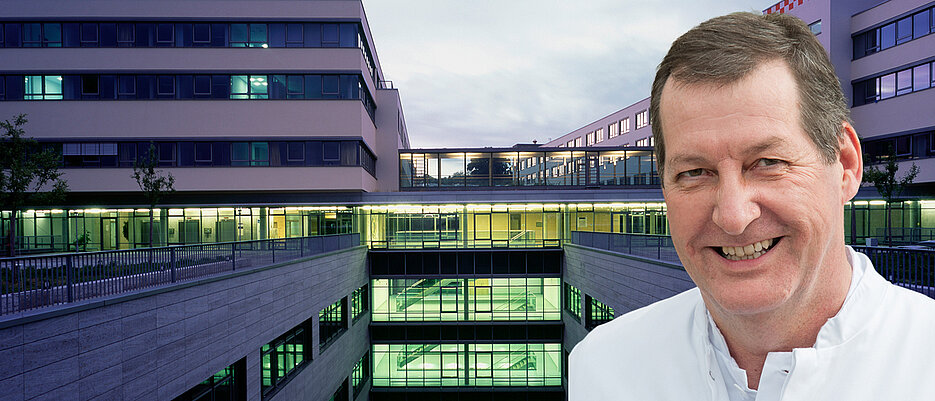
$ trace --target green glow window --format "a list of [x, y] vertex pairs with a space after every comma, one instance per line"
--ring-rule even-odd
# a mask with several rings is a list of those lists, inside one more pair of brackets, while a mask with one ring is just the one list
[[246, 399], [246, 382], [245, 378], [246, 366], [246, 357], [227, 367], [221, 370], [174, 399], [173, 401], [188, 401], [203, 400], [226, 401], [233, 401]]
[[478, 278], [474, 279], [376, 279], [371, 282], [373, 307], [372, 316], [373, 321], [527, 321], [560, 320], [560, 278]]
[[231, 166], [269, 166], [269, 142], [235, 142], [231, 144]]
[[311, 318], [273, 341], [261, 347], [261, 388], [264, 399], [276, 392], [280, 383], [298, 372], [299, 368], [304, 366], [311, 358], [309, 341], [311, 337]]
[[253, 47], [268, 48], [267, 24], [231, 24], [230, 29], [230, 47]]
[[581, 315], [581, 298], [579, 289], [567, 283], [564, 283], [563, 309], [576, 319], [580, 321]]
[[362, 357], [354, 366], [351, 377], [351, 382], [353, 389], [355, 399], [370, 378], [370, 353], [366, 352]]
[[514, 344], [374, 344], [372, 349], [373, 361], [373, 385], [379, 387], [408, 387], [507, 386], [514, 387], [561, 386], [562, 363], [561, 344], [554, 343], [544, 344]]
[[269, 99], [268, 88], [269, 83], [267, 75], [231, 75], [231, 84], [230, 99]]
[[586, 329], [590, 330], [604, 323], [611, 321], [615, 315], [614, 309], [607, 305], [588, 295], [586, 295], [586, 320], [585, 325]]
[[351, 297], [351, 312], [352, 320], [356, 321], [358, 319], [369, 310], [369, 297], [368, 295], [369, 291], [368, 285], [364, 285], [364, 286], [354, 291]]
[[347, 320], [345, 312], [347, 302], [347, 298], [343, 298], [319, 311], [319, 330], [320, 336], [319, 340], [321, 351], [347, 330]]
[[25, 85], [24, 100], [59, 100], [63, 99], [62, 84], [62, 76], [55, 76], [49, 75], [47, 76], [25, 76], [24, 81]]

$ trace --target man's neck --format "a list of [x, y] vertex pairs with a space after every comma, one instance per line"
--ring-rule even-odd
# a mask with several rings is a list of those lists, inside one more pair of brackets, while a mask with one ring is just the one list
[[767, 312], [747, 315], [739, 315], [727, 313], [716, 308], [708, 308], [726, 342], [731, 355], [741, 369], [746, 370], [748, 385], [752, 389], [757, 389], [761, 373], [769, 352], [789, 352], [796, 348], [805, 348], [813, 346], [823, 325], [841, 309], [849, 290], [852, 274], [850, 265], [845, 257], [844, 265], [834, 269], [829, 269], [825, 275], [825, 290], [820, 296]]

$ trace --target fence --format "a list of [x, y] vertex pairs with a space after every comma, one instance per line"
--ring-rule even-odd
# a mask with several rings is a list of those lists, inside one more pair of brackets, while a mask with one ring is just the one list
[[218, 243], [98, 252], [75, 253], [9, 258], [0, 258], [0, 316], [47, 306], [73, 302], [177, 282], [187, 281], [214, 274], [270, 265], [330, 251], [352, 247], [360, 244], [360, 234], [340, 234], [334, 235]]
[[867, 255], [879, 273], [888, 280], [899, 286], [919, 292], [935, 299], [935, 250], [882, 247], [852, 246], [854, 249]]
[[[851, 246], [857, 251], [867, 255], [876, 269], [883, 277], [897, 285], [923, 294], [935, 299], [935, 250], [884, 247]], [[671, 237], [655, 235], [590, 232], [573, 231], [571, 241], [575, 244], [661, 260], [681, 264], [672, 244]]]
[[571, 243], [628, 254], [681, 264], [676, 253], [670, 236], [664, 235], [638, 234], [572, 231], [571, 236]]

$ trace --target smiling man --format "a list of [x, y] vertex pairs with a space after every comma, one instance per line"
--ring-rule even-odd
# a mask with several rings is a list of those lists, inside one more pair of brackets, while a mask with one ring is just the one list
[[570, 362], [569, 398], [574, 401], [619, 400], [918, 400], [935, 398], [935, 301], [886, 282], [875, 270], [867, 258], [844, 245], [844, 206], [858, 191], [863, 167], [859, 139], [849, 121], [846, 101], [825, 51], [803, 22], [789, 15], [737, 13], [704, 22], [676, 40], [659, 67], [652, 89], [651, 116], [671, 235], [681, 261], [697, 288], [625, 315], [595, 329], [573, 351]]

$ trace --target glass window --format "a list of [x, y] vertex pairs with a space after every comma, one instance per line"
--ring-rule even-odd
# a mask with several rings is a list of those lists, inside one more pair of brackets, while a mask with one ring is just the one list
[[339, 40], [339, 24], [333, 23], [325, 23], [321, 25], [322, 29], [321, 44], [322, 47], [338, 47], [340, 43]]
[[138, 75], [136, 78], [137, 99], [156, 99], [156, 77], [153, 75]]
[[194, 99], [193, 86], [193, 75], [180, 75], [176, 77], [177, 85], [177, 99]]
[[347, 329], [347, 319], [344, 311], [346, 308], [346, 298], [343, 298], [319, 311], [319, 318], [320, 336], [319, 341], [321, 350], [330, 344]]
[[338, 98], [340, 94], [340, 81], [339, 76], [335, 75], [323, 75], [322, 78], [322, 96], [325, 98]]
[[175, 76], [169, 75], [163, 75], [157, 77], [157, 98], [168, 98], [170, 99], [175, 97]]
[[24, 100], [59, 100], [63, 99], [62, 84], [63, 76], [25, 76], [24, 81], [25, 89]]
[[350, 48], [357, 47], [358, 43], [358, 27], [356, 23], [341, 23], [340, 26], [340, 47], [346, 48]]
[[264, 398], [271, 393], [288, 378], [293, 376], [312, 359], [312, 346], [311, 342], [312, 334], [312, 320], [308, 319], [271, 342], [261, 347], [261, 391]]
[[305, 157], [304, 142], [287, 142], [287, 161], [304, 161]]
[[930, 64], [927, 64], [915, 67], [912, 69], [913, 81], [912, 90], [916, 91], [928, 88], [930, 85]]
[[175, 166], [177, 157], [176, 152], [176, 143], [170, 142], [162, 142], [158, 144], [159, 162], [159, 166], [165, 167], [170, 166]]
[[203, 97], [210, 97], [211, 93], [211, 77], [204, 75], [195, 75], [194, 78], [194, 94], [196, 98]]
[[273, 23], [268, 25], [269, 47], [278, 48], [285, 47], [285, 24], [279, 23]]
[[175, 47], [193, 47], [193, 25], [188, 23], [179, 23], [175, 25]]
[[268, 142], [251, 142], [251, 159], [250, 166], [269, 166], [269, 146]]
[[99, 25], [100, 39], [99, 41], [100, 47], [117, 47], [117, 23], [102, 23]]
[[231, 47], [267, 47], [267, 28], [266, 24], [230, 24], [231, 33], [230, 42]]
[[222, 99], [229, 98], [230, 94], [231, 77], [228, 75], [211, 75], [211, 98], [218, 99]]
[[322, 141], [322, 157], [323, 161], [340, 161], [340, 142], [334, 141]]
[[226, 24], [211, 24], [211, 47], [224, 47], [228, 46], [229, 26]]
[[912, 39], [913, 32], [912, 25], [912, 17], [907, 17], [900, 20], [896, 22], [896, 29], [897, 33], [896, 44], [901, 44], [906, 42]]
[[231, 76], [230, 99], [268, 99], [268, 87], [267, 76], [263, 75], [236, 75]]
[[136, 160], [137, 151], [137, 147], [136, 143], [120, 143], [118, 146], [118, 158], [120, 167], [130, 167], [134, 165]]
[[136, 31], [135, 34], [135, 47], [153, 47], [155, 43], [155, 28], [154, 24], [150, 23], [137, 23], [135, 26]]
[[192, 38], [193, 46], [200, 47], [210, 45], [211, 41], [211, 25], [206, 23], [194, 23], [193, 26], [193, 34]]
[[2, 77], [0, 77], [0, 100], [5, 100], [5, 79], [2, 79]]
[[116, 75], [99, 75], [100, 99], [112, 100], [117, 98], [117, 90]]
[[156, 25], [156, 47], [169, 47], [173, 46], [175, 40], [174, 35], [174, 25], [170, 23], [160, 23]]
[[912, 76], [912, 69], [897, 72], [897, 87], [896, 94], [897, 96], [905, 94], [912, 92], [912, 87], [913, 83]]
[[80, 23], [80, 41], [82, 47], [98, 47], [98, 27], [96, 23]]
[[210, 166], [212, 162], [212, 142], [196, 142], [194, 145], [194, 160], [196, 166]]
[[822, 29], [821, 24], [821, 20], [819, 20], [809, 24], [809, 28], [812, 33], [812, 34], [816, 35], [820, 34]]
[[135, 41], [135, 25], [131, 23], [117, 23], [117, 47], [130, 47], [134, 45]]
[[305, 89], [304, 76], [298, 75], [291, 75], [287, 77], [287, 98], [292, 99], [301, 99], [305, 97]]
[[250, 47], [268, 47], [267, 42], [267, 24], [250, 24]]
[[61, 24], [57, 23], [44, 23], [43, 26], [43, 45], [46, 47], [62, 47], [62, 28]]
[[134, 76], [126, 75], [118, 76], [118, 97], [122, 99], [136, 98], [136, 81]]
[[231, 144], [231, 166], [248, 166], [250, 161], [249, 154], [249, 143], [245, 142], [235, 142]]
[[294, 24], [286, 24], [286, 47], [304, 47], [304, 24], [292, 23]]
[[304, 47], [321, 47], [321, 24], [317, 23], [308, 23], [304, 25]]
[[897, 156], [911, 156], [912, 150], [912, 135], [905, 135], [896, 138], [896, 152]]
[[22, 31], [22, 43], [23, 47], [41, 47], [41, 40], [42, 36], [41, 27], [42, 24], [38, 23], [24, 23]]
[[4, 25], [4, 31], [5, 41], [6, 47], [19, 47], [22, 45], [21, 40], [21, 28], [20, 24], [8, 23]]
[[886, 99], [895, 96], [896, 90], [896, 74], [890, 74], [880, 78], [880, 99]]
[[98, 76], [94, 75], [82, 75], [81, 78], [81, 95], [99, 95], [99, 83]]
[[895, 45], [896, 43], [896, 24], [892, 23], [884, 26], [880, 28], [881, 36], [881, 50], [886, 49]]
[[929, 34], [931, 28], [929, 19], [930, 17], [930, 10], [925, 10], [919, 13], [918, 13], [913, 16], [913, 37], [916, 38]]

